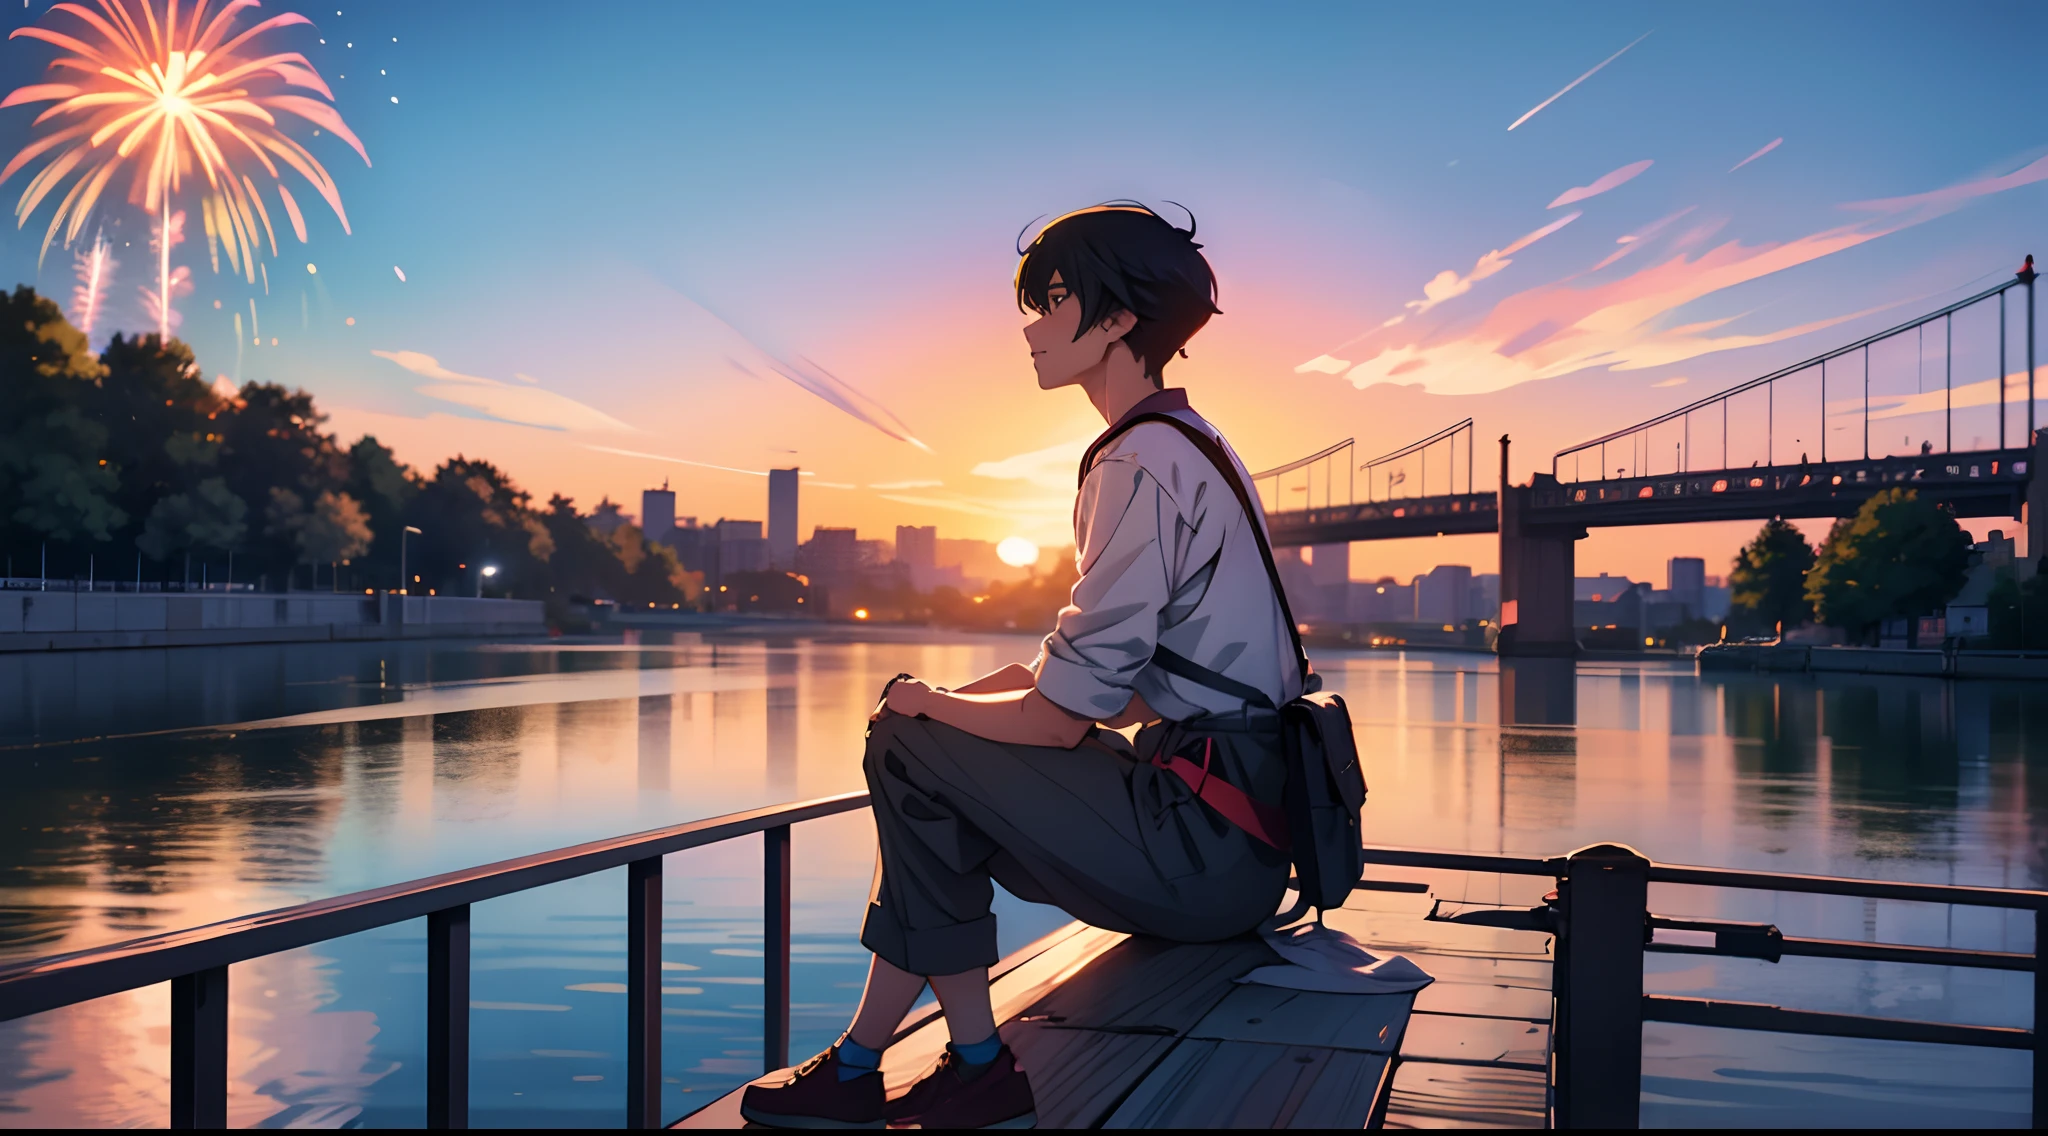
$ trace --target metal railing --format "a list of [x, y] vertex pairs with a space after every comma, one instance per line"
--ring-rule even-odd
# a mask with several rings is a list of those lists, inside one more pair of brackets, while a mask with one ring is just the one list
[[[1284, 465], [1249, 475], [1268, 513], [1301, 511], [1354, 501], [1355, 483], [1350, 463], [1355, 439], [1346, 439], [1313, 454]], [[1347, 474], [1340, 483], [1333, 475], [1340, 466]], [[1319, 507], [1315, 500], [1318, 487], [1321, 491], [1322, 503]], [[1288, 494], [1300, 494], [1300, 500], [1291, 499]]]
[[[2048, 928], [2048, 891], [1913, 883], [1658, 864], [1623, 845], [1599, 844], [1550, 859], [1367, 846], [1367, 864], [1553, 878], [1559, 887], [1538, 907], [1479, 909], [1431, 919], [1554, 934], [1551, 1084], [1555, 1127], [1635, 1128], [1640, 1120], [1642, 1023], [1648, 1021], [1808, 1035], [2032, 1050], [2032, 1124], [2048, 1125], [2048, 1052], [2038, 1032], [2048, 1020], [2048, 975], [2043, 975], [2041, 945]], [[1720, 956], [1770, 961], [1795, 956], [2016, 971], [2033, 973], [2033, 1029], [1977, 1026], [1792, 1009], [1772, 1005], [1647, 994], [1642, 987], [1646, 952]], [[2025, 910], [2034, 912], [2034, 954], [1787, 936], [1770, 924], [1675, 918], [1651, 913], [1647, 888], [1656, 883]], [[1658, 930], [1711, 936], [1711, 944], [1655, 941]]]
[[[1920, 455], [1957, 452], [1956, 412], [1995, 405], [1971, 389], [1987, 382], [1996, 384], [1996, 450], [2008, 450], [2013, 432], [2031, 440], [2036, 429], [2034, 265], [2029, 255], [2021, 269], [2006, 281], [1917, 318], [1730, 388], [1649, 420], [1559, 451], [1553, 458], [1552, 477], [1568, 483], [1742, 468], [1753, 454], [1731, 450], [1731, 436], [1764, 447], [1752, 464], [1762, 467], [1804, 464], [1812, 452], [1819, 462], [1904, 456], [1881, 445], [1872, 452], [1872, 421], [1941, 414], [1939, 441], [1931, 430], [1922, 432]], [[1955, 316], [1996, 299], [1996, 350], [1965, 362], [1968, 368], [1991, 373], [1958, 389]], [[1877, 393], [1878, 400], [1892, 404], [1872, 411], [1872, 350], [1902, 340], [1913, 332], [1914, 393]], [[2007, 292], [2024, 288], [2025, 417], [2023, 431], [2009, 427], [2008, 395], [2014, 385], [2008, 364], [2010, 341]], [[1929, 390], [1928, 330], [1938, 325], [1940, 386]], [[1860, 421], [1860, 437], [1830, 453], [1830, 436]], [[1802, 433], [1781, 458], [1777, 449], [1781, 422]], [[1860, 368], [1838, 366], [1831, 378], [1828, 364], [1860, 355]], [[1989, 450], [1981, 433], [1959, 451]], [[1741, 399], [1744, 421], [1733, 422], [1729, 409]], [[1989, 318], [1974, 341], [1981, 350], [1983, 335], [1993, 334]], [[1802, 407], [1788, 418], [1779, 404]], [[1959, 389], [1969, 392], [1959, 407], [1956, 397]], [[1751, 419], [1761, 409], [1761, 430]], [[1901, 446], [1912, 452], [1910, 432]]]
[[[1425, 438], [1366, 462], [1358, 468], [1367, 474], [1368, 501], [1430, 496], [1430, 467], [1432, 459], [1441, 458], [1441, 471], [1436, 497], [1473, 493], [1473, 420], [1469, 417]], [[1459, 460], [1462, 442], [1464, 489], [1458, 489]], [[1385, 481], [1384, 490], [1375, 495], [1375, 481]], [[1409, 485], [1408, 473], [1416, 473], [1414, 486]], [[1396, 493], [1396, 489], [1413, 491]]]
[[422, 917], [427, 920], [427, 1127], [468, 1127], [470, 908], [476, 903], [623, 866], [627, 869], [627, 1127], [660, 1128], [661, 1050], [660, 1013], [663, 855], [759, 833], [764, 840], [764, 1072], [788, 1065], [791, 943], [791, 825], [868, 807], [869, 794], [857, 792], [741, 812], [593, 842], [192, 928], [0, 967], [0, 1020], [9, 1020], [155, 984], [171, 983], [171, 1126], [224, 1128], [227, 1116], [228, 967], [232, 964]]

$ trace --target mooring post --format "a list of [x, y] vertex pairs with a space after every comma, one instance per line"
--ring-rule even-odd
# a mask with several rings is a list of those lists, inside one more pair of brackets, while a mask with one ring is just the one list
[[1555, 1063], [1559, 1127], [1637, 1129], [1640, 1114], [1644, 951], [1648, 931], [1646, 859], [1626, 845], [1602, 844], [1572, 852], [1561, 887], [1563, 943], [1559, 963], [1566, 971], [1559, 985]]

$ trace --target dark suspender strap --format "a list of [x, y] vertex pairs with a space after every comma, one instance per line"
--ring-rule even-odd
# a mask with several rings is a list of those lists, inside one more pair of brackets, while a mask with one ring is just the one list
[[1269, 697], [1256, 688], [1202, 666], [1163, 646], [1156, 646], [1151, 661], [1164, 671], [1219, 692], [1235, 696], [1258, 708], [1269, 710], [1275, 709]]
[[[1209, 460], [1236, 495], [1262, 557], [1293, 646], [1305, 690], [1310, 682], [1310, 666], [1293, 616], [1267, 535], [1245, 487], [1237, 475], [1234, 464], [1221, 445], [1197, 427], [1171, 414], [1152, 412], [1135, 416], [1121, 425], [1117, 431], [1097, 441], [1085, 454], [1080, 467], [1080, 480], [1083, 484], [1102, 449], [1137, 425], [1155, 421], [1176, 428]], [[1169, 672], [1219, 691], [1245, 697], [1241, 691], [1253, 689], [1226, 678], [1158, 647], [1152, 660]], [[1197, 669], [1204, 677], [1177, 670], [1168, 661], [1169, 656]], [[1214, 679], [1228, 682], [1238, 689], [1215, 685]], [[1259, 702], [1270, 708], [1271, 702], [1261, 692]]]

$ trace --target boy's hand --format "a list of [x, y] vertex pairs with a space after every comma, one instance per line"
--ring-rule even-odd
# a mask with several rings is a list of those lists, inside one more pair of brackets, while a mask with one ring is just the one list
[[922, 680], [906, 677], [895, 680], [890, 686], [883, 702], [871, 716], [871, 720], [878, 720], [886, 713], [895, 713], [914, 717], [923, 712], [931, 694], [930, 688]]

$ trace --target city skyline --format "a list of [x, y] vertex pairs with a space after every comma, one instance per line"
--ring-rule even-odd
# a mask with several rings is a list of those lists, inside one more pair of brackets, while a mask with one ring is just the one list
[[[1954, 298], [2046, 248], [2044, 135], [2026, 115], [1993, 114], [2048, 18], [2022, 5], [1973, 8], [1931, 28], [1908, 6], [1870, 8], [1854, 28], [1820, 11], [1502, 13], [1481, 24], [1437, 14], [1318, 9], [1285, 23], [1212, 8], [1198, 20], [1122, 8], [1048, 58], [1021, 51], [1019, 33], [993, 14], [920, 10], [774, 21], [766, 13], [628, 9], [634, 43], [620, 47], [617, 27], [507, 8], [486, 51], [460, 13], [375, 3], [312, 10], [290, 43], [316, 63], [374, 164], [313, 138], [348, 203], [352, 232], [309, 212], [307, 246], [284, 241], [260, 283], [207, 272], [201, 243], [179, 247], [194, 275], [182, 330], [210, 377], [283, 382], [315, 392], [344, 441], [372, 432], [420, 469], [459, 452], [491, 458], [534, 493], [621, 500], [666, 476], [704, 515], [751, 516], [769, 469], [802, 467], [809, 518], [874, 531], [934, 524], [980, 539], [1066, 544], [1074, 458], [1100, 426], [1080, 399], [1032, 390], [1007, 290], [1015, 231], [1036, 216], [1121, 195], [1190, 204], [1223, 283], [1222, 315], [1168, 372], [1261, 469], [1353, 436], [1361, 453], [1389, 450], [1470, 414], [1484, 439], [1513, 434], [1512, 475], [1522, 481], [1555, 451]], [[1580, 564], [1640, 578], [1680, 550], [1723, 572], [1751, 524], [1598, 531], [1579, 547]], [[1410, 576], [1438, 564], [1495, 565], [1492, 537], [1378, 543], [1350, 553], [1352, 577]], [[145, 326], [134, 300], [147, 219], [109, 207], [97, 215], [122, 266], [98, 333]], [[37, 262], [38, 225], [0, 243], [0, 268], [56, 297], [70, 293], [68, 252]], [[1091, 135], [1015, 81], [1019, 71], [1116, 109], [1118, 129]], [[49, 52], [20, 39], [5, 45], [11, 74], [36, 75]], [[0, 113], [0, 144], [20, 148], [34, 108]], [[1143, 40], [1164, 63], [1134, 68], [1120, 45]], [[261, 327], [260, 344], [234, 338], [242, 315]], [[35, 0], [9, 26], [46, 19]], [[1496, 477], [1489, 443], [1476, 480]]]

